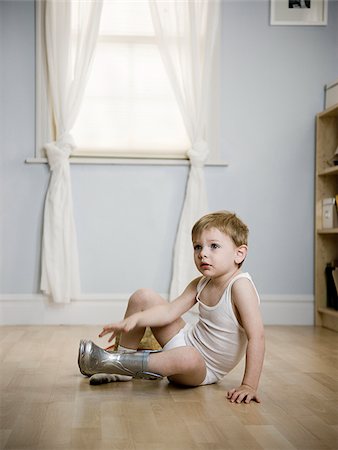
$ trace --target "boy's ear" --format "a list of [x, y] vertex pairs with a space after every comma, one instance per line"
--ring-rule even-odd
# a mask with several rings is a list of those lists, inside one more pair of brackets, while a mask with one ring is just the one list
[[243, 262], [247, 255], [248, 247], [244, 244], [236, 248], [235, 259], [236, 264], [239, 264]]

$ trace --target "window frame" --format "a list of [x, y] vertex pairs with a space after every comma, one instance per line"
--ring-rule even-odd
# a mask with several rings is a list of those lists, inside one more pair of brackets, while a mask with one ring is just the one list
[[[35, 96], [36, 101], [35, 114], [36, 125], [35, 128], [35, 154], [33, 158], [27, 158], [26, 163], [47, 163], [46, 152], [45, 154], [44, 143], [55, 140], [55, 130], [52, 117], [52, 113], [49, 105], [46, 66], [46, 52], [44, 30], [45, 1], [35, 1], [36, 50], [35, 48], [36, 62], [35, 67], [36, 73]], [[207, 166], [227, 166], [227, 163], [221, 160], [220, 155], [220, 139], [219, 134], [220, 128], [219, 123], [220, 113], [219, 94], [220, 66], [219, 68], [220, 40], [221, 33], [219, 27], [216, 38], [215, 53], [213, 60], [212, 79], [210, 84], [212, 88], [210, 91], [210, 101], [208, 107], [207, 139], [210, 149], [210, 153], [206, 163]], [[107, 164], [166, 165], [190, 165], [188, 155], [178, 155], [168, 156], [168, 152], [156, 155], [137, 155], [136, 157], [131, 150], [130, 155], [125, 155], [125, 151], [121, 152], [115, 151], [110, 154], [102, 156], [94, 150], [92, 154], [75, 154], [70, 156], [70, 163], [81, 164]], [[115, 41], [127, 41], [130, 37], [117, 37], [108, 38]], [[143, 36], [144, 42], [154, 41], [153, 37]]]

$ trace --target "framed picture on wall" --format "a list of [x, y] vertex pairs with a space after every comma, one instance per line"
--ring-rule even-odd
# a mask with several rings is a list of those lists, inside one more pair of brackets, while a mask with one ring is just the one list
[[296, 25], [319, 26], [327, 25], [327, 16], [328, 0], [270, 0], [270, 25]]

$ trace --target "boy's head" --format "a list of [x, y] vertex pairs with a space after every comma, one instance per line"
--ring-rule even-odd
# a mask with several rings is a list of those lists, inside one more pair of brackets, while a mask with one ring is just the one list
[[[243, 245], [248, 246], [248, 236], [249, 230], [247, 226], [235, 215], [237, 214], [227, 211], [218, 211], [220, 212], [211, 213], [204, 216], [198, 220], [195, 224], [192, 229], [192, 238], [193, 242], [205, 229], [215, 228], [230, 237], [236, 246], [239, 247]], [[242, 264], [241, 262], [239, 268]]]

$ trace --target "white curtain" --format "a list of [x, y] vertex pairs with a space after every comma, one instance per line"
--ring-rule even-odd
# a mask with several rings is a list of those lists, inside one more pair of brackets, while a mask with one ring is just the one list
[[193, 263], [191, 237], [191, 229], [194, 222], [207, 211], [207, 199], [204, 175], [204, 165], [207, 159], [209, 151], [206, 135], [207, 107], [212, 61], [216, 40], [219, 18], [220, 2], [216, 0], [149, 0], [155, 32], [158, 39], [162, 58], [176, 96], [191, 145], [188, 154], [191, 163], [183, 209], [179, 225], [174, 251], [173, 274], [170, 291], [170, 299], [177, 297], [197, 273]]
[[67, 0], [45, 0], [45, 32], [48, 84], [55, 129], [55, 141], [44, 144], [51, 172], [51, 178], [47, 193], [45, 204], [42, 246], [42, 263], [41, 290], [51, 297], [54, 302], [61, 303], [68, 303], [73, 298], [77, 298], [80, 292], [79, 260], [78, 256], [76, 231], [74, 222], [69, 163], [69, 157], [75, 147], [72, 137], [70, 133], [78, 113], [83, 95], [96, 43], [99, 27], [102, 5], [102, 0], [73, 1]]

